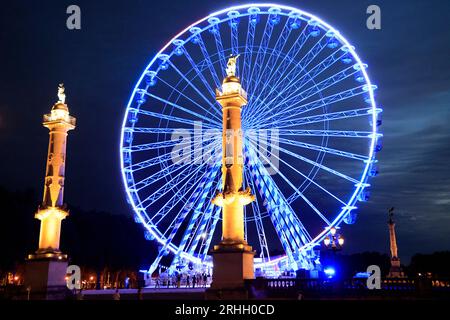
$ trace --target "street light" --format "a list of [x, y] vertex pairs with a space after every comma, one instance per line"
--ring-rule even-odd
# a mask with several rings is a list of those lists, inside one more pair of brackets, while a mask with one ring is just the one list
[[329, 233], [324, 239], [324, 245], [329, 249], [333, 250], [334, 252], [337, 251], [342, 250], [342, 247], [344, 243], [344, 238], [338, 233], [336, 227], [331, 227]]

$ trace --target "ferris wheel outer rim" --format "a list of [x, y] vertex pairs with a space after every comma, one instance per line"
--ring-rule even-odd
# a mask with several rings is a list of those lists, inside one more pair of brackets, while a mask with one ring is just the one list
[[[372, 136], [369, 151], [368, 160], [361, 175], [360, 182], [356, 185], [353, 193], [346, 205], [330, 224], [328, 228], [326, 228], [308, 243], [298, 250], [315, 247], [322, 240], [333, 226], [338, 226], [342, 221], [347, 213], [354, 209], [348, 208], [356, 203], [358, 194], [364, 189], [363, 185], [368, 176], [368, 171], [374, 159], [375, 145], [377, 138], [377, 127], [376, 122], [378, 113], [373, 91], [373, 86], [364, 64], [349, 41], [336, 29], [315, 15], [300, 9], [294, 7], [273, 3], [249, 3], [241, 5], [228, 7], [212, 13], [207, 16], [196, 21], [185, 28], [173, 37], [155, 54], [142, 73], [137, 82], [128, 101], [124, 114], [121, 130], [119, 149], [121, 170], [122, 178], [129, 203], [133, 206], [134, 212], [139, 218], [141, 223], [155, 238], [160, 244], [165, 244], [163, 239], [145, 222], [134, 202], [127, 184], [125, 172], [123, 166], [123, 154], [124, 128], [126, 127], [127, 117], [131, 105], [134, 100], [135, 95], [146, 73], [156, 60], [175, 40], [195, 26], [209, 19], [233, 10], [237, 10], [254, 7], [265, 8], [276, 7], [298, 13], [311, 19], [318, 22], [322, 26], [333, 32], [336, 37], [345, 45], [360, 67], [360, 70], [363, 75], [368, 88], [368, 92], [371, 106], [372, 126]], [[199, 258], [181, 252], [180, 255], [184, 258], [195, 263], [202, 262]], [[273, 264], [288, 258], [285, 255], [284, 257], [259, 264], [258, 266]], [[166, 248], [177, 254], [177, 247], [173, 243], [169, 243]]]

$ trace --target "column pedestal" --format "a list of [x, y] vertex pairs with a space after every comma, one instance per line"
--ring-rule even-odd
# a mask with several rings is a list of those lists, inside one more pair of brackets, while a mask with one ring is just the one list
[[40, 256], [40, 253], [35, 255], [29, 255], [29, 256], [25, 263], [25, 289], [30, 291], [30, 299], [35, 300], [61, 300], [67, 298], [71, 293], [67, 287], [65, 278], [68, 264], [67, 260], [61, 255], [55, 258], [47, 258]]
[[248, 299], [248, 294], [244, 280], [249, 279], [254, 279], [254, 263], [253, 261], [255, 253], [252, 249], [252, 247], [246, 244], [224, 244], [222, 243], [215, 246], [211, 253], [213, 258], [213, 274], [211, 287], [206, 291], [205, 295], [206, 299], [211, 300], [217, 299], [224, 300]]
[[390, 278], [406, 278], [406, 277], [401, 267], [400, 260], [397, 258], [392, 258], [391, 261], [391, 265], [389, 273], [387, 277]]

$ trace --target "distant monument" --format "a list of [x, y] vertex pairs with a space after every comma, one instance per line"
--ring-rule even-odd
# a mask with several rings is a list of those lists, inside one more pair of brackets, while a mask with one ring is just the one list
[[406, 277], [401, 267], [400, 260], [398, 256], [398, 250], [396, 238], [395, 227], [395, 223], [393, 218], [394, 214], [394, 209], [393, 207], [388, 210], [389, 219], [388, 221], [390, 240], [391, 262], [390, 272], [389, 270], [388, 278], [404, 278]]
[[52, 299], [60, 297], [66, 289], [66, 283], [67, 255], [62, 253], [59, 248], [60, 244], [61, 222], [69, 214], [63, 201], [65, 174], [66, 146], [68, 131], [75, 128], [76, 119], [69, 115], [69, 110], [65, 102], [66, 97], [64, 87], [61, 83], [58, 88], [58, 100], [53, 106], [50, 114], [43, 115], [43, 126], [49, 129], [49, 143], [44, 187], [43, 200], [34, 217], [40, 221], [39, 248], [34, 254], [28, 255], [25, 272], [25, 285], [30, 291], [33, 298], [40, 299]]

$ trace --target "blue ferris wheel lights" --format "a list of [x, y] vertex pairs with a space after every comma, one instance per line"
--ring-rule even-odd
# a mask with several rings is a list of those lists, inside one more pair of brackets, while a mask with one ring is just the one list
[[155, 236], [150, 232], [149, 231], [145, 231], [144, 235], [146, 240], [152, 241], [155, 240]]
[[142, 222], [138, 215], [135, 214], [133, 217], [135, 223], [140, 224]]
[[301, 16], [299, 13], [295, 12], [291, 12], [289, 15], [288, 25], [289, 27], [290, 28], [294, 30], [299, 29], [301, 25]]
[[308, 26], [308, 31], [312, 37], [316, 37], [320, 35], [321, 31], [321, 30], [316, 24], [312, 24]]
[[232, 10], [227, 13], [227, 14], [230, 19], [229, 23], [232, 28], [234, 27], [235, 29], [239, 23], [239, 18], [240, 14], [239, 12], [235, 10]]
[[175, 47], [174, 51], [175, 55], [179, 56], [183, 55], [183, 50], [182, 46], [184, 45], [184, 41], [180, 39], [177, 39], [172, 42]]
[[365, 189], [362, 189], [358, 196], [358, 201], [366, 202], [367, 201], [370, 199], [370, 191]]
[[207, 20], [209, 24], [214, 25], [218, 24], [220, 21], [220, 19], [216, 17], [212, 17]]
[[363, 83], [365, 80], [363, 74], [361, 72], [357, 72], [359, 73], [356, 73], [354, 77], [356, 82]]
[[377, 166], [373, 164], [370, 168], [368, 174], [370, 177], [374, 177], [378, 175], [379, 171]]
[[353, 62], [353, 60], [351, 54], [347, 53], [341, 58], [341, 61], [345, 64], [349, 64]]
[[336, 272], [334, 267], [328, 267], [324, 269], [324, 272], [328, 279], [329, 278], [333, 278], [335, 276]]
[[201, 32], [201, 28], [197, 27], [193, 27], [189, 30], [192, 35], [193, 33], [193, 36], [191, 42], [195, 44], [197, 44], [201, 41], [199, 33]]
[[250, 23], [255, 24], [259, 22], [260, 18], [259, 14], [261, 10], [258, 8], [256, 7], [252, 7], [247, 10], [250, 15]]
[[211, 26], [209, 30], [210, 33], [217, 35], [219, 35], [220, 32], [218, 27], [217, 25], [220, 21], [220, 19], [216, 17], [212, 17], [207, 20], [208, 22]]
[[[237, 39], [232, 45], [234, 50], [238, 47], [240, 38], [235, 36], [240, 32], [244, 32], [242, 25], [238, 25], [240, 18], [243, 26], [248, 21], [249, 26], [257, 23], [260, 18], [268, 21], [267, 25], [272, 26], [279, 23], [281, 18], [286, 19], [286, 30], [288, 31], [301, 28], [302, 20], [310, 22], [305, 28], [305, 34], [310, 36], [309, 39], [319, 36], [323, 31], [328, 38], [323, 44], [323, 48], [335, 49], [342, 45], [344, 51], [346, 50], [346, 55], [347, 61], [341, 61], [349, 64], [355, 62], [355, 72], [347, 67], [349, 80], [353, 79], [360, 83], [366, 83], [370, 85], [370, 81], [363, 65], [351, 46], [348, 43], [336, 30], [317, 17], [291, 7], [281, 6], [273, 8], [274, 4], [255, 4], [250, 7], [247, 5], [232, 7], [216, 12], [194, 23], [175, 36], [159, 53], [169, 52], [166, 50], [172, 50], [171, 54], [181, 56], [185, 53], [188, 58], [192, 45], [185, 45], [185, 41], [180, 39], [185, 39], [201, 45], [204, 40], [208, 47], [209, 51], [216, 47], [213, 45], [209, 46], [208, 39], [212, 39], [211, 35], [201, 34], [205, 31], [210, 32], [214, 35], [215, 44], [218, 48], [222, 46], [220, 36], [225, 32], [229, 32], [229, 28], [218, 28], [228, 22], [232, 28], [232, 36]], [[129, 171], [133, 169], [136, 164], [132, 160], [137, 161], [138, 157], [131, 158], [133, 133], [149, 133], [155, 128], [134, 128], [134, 125], [137, 121], [138, 112], [144, 120], [149, 116], [153, 116], [158, 115], [158, 110], [151, 110], [145, 109], [154, 105], [142, 105], [145, 101], [145, 97], [150, 101], [158, 97], [158, 89], [166, 79], [165, 77], [166, 73], [161, 73], [159, 77], [161, 81], [156, 82], [157, 77], [154, 71], [154, 75], [142, 74], [132, 94], [127, 107], [127, 113], [124, 119], [121, 141], [121, 156], [122, 174], [126, 189], [127, 195], [127, 200], [132, 204], [133, 208], [137, 212], [136, 216], [147, 230], [145, 238], [147, 238], [149, 234], [160, 243], [164, 244], [165, 249], [164, 254], [170, 251], [176, 253], [178, 249], [177, 245], [166, 238], [160, 231], [158, 226], [151, 230], [152, 223], [149, 217], [152, 213], [143, 208], [139, 202], [136, 189], [133, 190], [134, 178]], [[357, 181], [366, 181], [366, 176], [374, 176], [374, 167], [372, 164], [376, 162], [373, 156], [376, 151], [378, 145], [377, 138], [377, 128], [381, 123], [380, 111], [376, 111], [375, 103], [373, 93], [374, 88], [369, 86], [367, 91], [360, 96], [372, 107], [356, 110], [350, 110], [340, 113], [336, 112], [328, 114], [322, 119], [330, 120], [347, 118], [350, 115], [355, 117], [365, 114], [370, 119], [371, 131], [372, 135], [366, 132], [350, 131], [346, 132], [333, 130], [328, 132], [328, 134], [335, 133], [337, 137], [342, 136], [350, 137], [353, 136], [366, 137], [371, 139], [368, 156], [363, 160], [366, 164], [365, 168], [361, 176]], [[327, 221], [331, 225], [337, 225], [343, 221], [346, 222], [353, 220], [349, 217], [357, 214], [353, 212], [355, 201], [361, 201], [362, 190], [367, 186], [360, 184], [353, 189], [354, 192], [350, 199], [341, 199], [349, 205], [343, 208], [340, 213], [336, 212], [337, 216], [331, 221]], [[176, 73], [173, 67], [178, 60], [170, 61], [155, 61], [161, 57], [157, 55], [150, 63], [147, 67], [147, 70], [165, 70], [170, 66], [170, 72]], [[167, 115], [161, 114], [161, 120], [164, 115], [166, 121], [181, 121], [176, 124], [180, 125], [180, 123], [190, 125], [193, 120], [185, 118], [181, 118], [178, 114]], [[180, 253], [182, 257], [188, 260], [197, 262], [202, 261], [196, 257], [204, 257], [205, 250], [200, 253], [192, 254], [188, 251]], [[308, 248], [312, 247], [321, 241], [322, 233], [310, 240], [308, 237], [309, 244], [299, 249], [302, 252]], [[219, 59], [212, 61], [213, 65], [223, 63], [219, 62], [221, 52], [225, 52], [230, 49], [226, 47], [217, 50]], [[319, 130], [296, 130], [311, 135], [318, 135]], [[214, 72], [214, 68], [206, 68], [206, 61], [203, 69], [199, 68], [201, 73]], [[204, 94], [209, 98], [205, 89], [206, 88], [202, 88], [201, 96], [197, 97], [199, 100], [208, 100], [202, 95]], [[148, 87], [158, 86], [156, 88], [148, 89], [148, 93], [137, 89], [143, 88], [146, 83]], [[317, 121], [318, 117], [305, 117], [304, 122]], [[337, 49], [337, 54], [333, 57], [334, 61], [339, 61], [341, 54]], [[190, 62], [196, 72], [200, 71], [195, 68], [196, 58], [193, 54], [194, 59]], [[267, 24], [262, 24], [257, 27], [257, 31], [262, 28]], [[172, 106], [178, 108], [177, 104], [170, 101]], [[267, 264], [267, 261], [262, 260], [261, 266]], [[320, 130], [320, 134], [327, 134], [325, 130]], [[205, 82], [203, 78], [198, 78], [200, 82]], [[139, 125], [144, 127], [145, 120]], [[294, 131], [290, 135], [299, 134]], [[247, 64], [247, 74], [250, 69]], [[285, 126], [290, 122], [284, 121]], [[179, 103], [183, 108], [184, 106], [180, 101]], [[325, 167], [328, 172], [333, 172]], [[356, 181], [356, 176], [351, 178]], [[207, 51], [205, 58], [207, 59], [208, 53]], [[161, 130], [165, 128], [156, 128], [156, 129]], [[205, 22], [210, 24], [204, 26]], [[159, 100], [160, 103], [166, 100]], [[278, 34], [275, 30], [273, 34]], [[331, 78], [329, 83], [333, 83]], [[254, 85], [258, 84], [258, 79]], [[355, 94], [360, 92], [355, 90]], [[367, 113], [363, 110], [367, 108]], [[201, 235], [199, 239], [204, 239]], [[184, 90], [180, 95], [183, 96]], [[204, 105], [203, 101], [199, 104]], [[254, 124], [258, 123], [255, 119]], [[208, 67], [212, 64], [209, 62]], [[190, 35], [186, 33], [190, 31]], [[341, 67], [340, 63], [336, 63]], [[185, 97], [190, 101], [189, 97]]]
[[259, 14], [261, 10], [259, 8], [255, 7], [252, 7], [247, 10], [247, 11], [250, 15], [250, 19], [249, 20], [251, 24], [257, 24], [259, 22], [260, 18]]
[[337, 41], [334, 39], [330, 39], [327, 44], [327, 47], [331, 49], [334, 49], [338, 47], [339, 45], [338, 41]]
[[146, 84], [151, 87], [156, 85], [156, 72], [154, 71], [147, 71], [145, 74], [146, 77], [145, 78]]
[[351, 211], [347, 213], [344, 218], [344, 223], [349, 224], [347, 225], [351, 225], [355, 223], [356, 223], [358, 215], [357, 212], [353, 211]]
[[376, 152], [380, 152], [382, 150], [383, 146], [382, 141], [381, 139], [377, 139], [377, 140], [374, 151]]
[[281, 9], [277, 7], [272, 7], [267, 11], [271, 14], [269, 16], [269, 20], [272, 25], [275, 25], [279, 23], [280, 19], [279, 13], [281, 12]]

